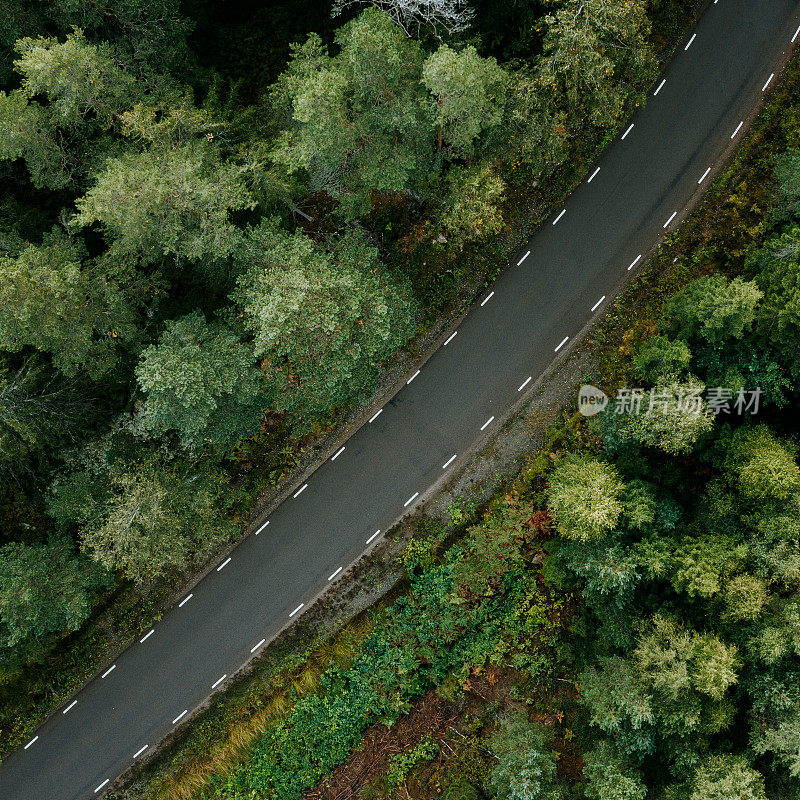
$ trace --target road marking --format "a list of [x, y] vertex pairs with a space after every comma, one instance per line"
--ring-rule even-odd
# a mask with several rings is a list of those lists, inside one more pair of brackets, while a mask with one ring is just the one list
[[219, 572], [231, 561], [231, 557], [228, 557], [225, 561], [216, 568], [216, 571]]
[[226, 679], [227, 675], [227, 674], [222, 675], [218, 680], [213, 683], [211, 688], [213, 689], [215, 688]]
[[141, 640], [140, 638], [140, 643], [143, 643], [154, 633], [154, 629], [151, 629]]
[[634, 128], [634, 124], [632, 123], [624, 133], [621, 138], [621, 140], [624, 140], [632, 130]]
[[307, 482], [298, 490], [294, 493], [293, 498], [297, 498], [308, 486]]
[[382, 407], [378, 412], [377, 412], [369, 419], [369, 423], [371, 423], [382, 413], [383, 409]]
[[702, 183], [711, 171], [711, 167], [710, 167], [706, 169], [706, 170], [698, 181], [698, 185]]
[[591, 183], [594, 178], [596, 177], [600, 170], [600, 167], [597, 167], [591, 176], [588, 178], [587, 183]]
[[491, 424], [491, 423], [495, 418], [493, 414], [481, 427], [480, 430], [482, 431]]
[[[178, 606], [179, 608], [183, 606], [186, 603], [193, 597], [193, 593], [191, 593], [183, 599], [179, 604]], [[219, 567], [218, 570], [219, 572]]]
[[420, 370], [417, 370], [407, 381], [407, 385], [411, 383], [420, 373]]
[[639, 254], [627, 269], [629, 271], [641, 260], [642, 256], [643, 255]]
[[457, 454], [454, 454], [442, 467], [442, 469], [446, 469], [457, 457]]
[[107, 778], [96, 788], [94, 789], [94, 793], [98, 792], [107, 785], [110, 781], [111, 780]]
[[292, 617], [296, 614], [304, 607], [304, 603], [300, 603], [289, 615], [290, 619]]
[[530, 250], [525, 253], [517, 263], [517, 266], [519, 266], [527, 259], [530, 254]]
[[518, 388], [518, 392], [521, 392], [528, 384], [532, 379], [532, 376], [529, 376]]
[[791, 40], [791, 43], [794, 43], [800, 33], [800, 25], [795, 32]]
[[566, 336], [559, 344], [555, 349], [554, 352], [558, 352], [569, 339], [569, 336]]
[[603, 302], [606, 298], [605, 294], [597, 301], [591, 309], [593, 313]]
[[772, 81], [774, 77], [775, 73], [772, 73], [769, 77], [766, 82], [762, 88], [762, 92], [766, 91], [766, 90]]
[[659, 93], [666, 83], [666, 79], [663, 79], [655, 91], [653, 96], [655, 96]]
[[328, 581], [331, 581], [342, 571], [343, 567], [342, 568], [341, 566], [337, 569], [328, 577]]
[[481, 302], [480, 306], [483, 307], [494, 295], [494, 291], [493, 291]]
[[563, 209], [554, 220], [552, 224], [556, 225], [564, 215], [566, 213], [566, 209]]
[[179, 721], [188, 713], [188, 709], [180, 713], [172, 722], [173, 726], [174, 725]]
[[738, 133], [742, 127], [744, 123], [745, 122], [741, 121], [732, 134], [730, 138], [733, 139]]
[[415, 492], [404, 504], [404, 507], [406, 507], [412, 502], [419, 496], [419, 492]]
[[148, 749], [149, 745], [146, 744], [135, 753], [133, 757], [134, 761], [137, 758]]
[[73, 700], [73, 702], [66, 708], [62, 711], [62, 714], [66, 714], [68, 712], [76, 705], [78, 701], [77, 700]]
[[458, 331], [454, 331], [448, 338], [444, 343], [444, 346], [448, 345], [455, 337], [456, 336]]
[[271, 523], [268, 519], [255, 533], [256, 536], [266, 527]]
[[101, 679], [103, 679], [109, 675], [116, 667], [116, 663], [107, 670], [101, 675]]
[[373, 534], [372, 534], [366, 542], [366, 544], [370, 544], [381, 532], [382, 531], [378, 530]]
[[684, 48], [684, 51], [687, 51], [695, 40], [697, 35], [696, 33], [692, 35], [692, 36]]
[[674, 219], [677, 215], [677, 211], [672, 214], [663, 226], [664, 229], [666, 229]]
[[39, 739], [39, 735], [37, 735], [24, 746], [25, 751]]
[[331, 458], [332, 461], [336, 460], [341, 453], [345, 451], [345, 446], [342, 446]]
[[250, 651], [251, 654], [255, 652], [258, 649], [265, 643], [266, 639], [262, 638]]

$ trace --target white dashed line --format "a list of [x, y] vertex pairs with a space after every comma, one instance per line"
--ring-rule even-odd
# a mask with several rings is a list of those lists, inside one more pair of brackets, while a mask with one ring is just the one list
[[67, 707], [62, 711], [62, 714], [66, 714], [68, 712], [76, 705], [78, 701], [77, 700], [73, 700], [73, 702]]
[[343, 446], [331, 457], [331, 461], [334, 461], [345, 450], [345, 446]]
[[482, 307], [494, 296], [494, 291], [492, 291], [480, 304], [481, 308]]
[[297, 614], [304, 606], [304, 603], [300, 603], [289, 615], [290, 618]]
[[592, 306], [591, 311], [594, 312], [603, 302], [606, 298], [605, 294]]
[[633, 122], [623, 134], [620, 139], [623, 140], [627, 137], [634, 127], [634, 126]]
[[569, 336], [566, 336], [559, 344], [555, 349], [554, 352], [558, 352], [569, 339]]
[[251, 654], [255, 652], [257, 650], [265, 643], [266, 639], [262, 638], [250, 651]]
[[702, 183], [709, 174], [711, 170], [711, 167], [710, 167], [706, 169], [706, 170], [698, 181], [698, 185]]
[[225, 561], [216, 568], [216, 571], [219, 572], [232, 560], [229, 556]]
[[664, 223], [663, 228], [666, 229], [675, 218], [676, 217], [678, 212], [676, 211], [670, 216], [668, 220]]
[[111, 780], [107, 778], [96, 788], [94, 789], [94, 793], [98, 792], [107, 785], [110, 781]]
[[193, 597], [193, 593], [191, 593], [185, 597], [179, 604], [178, 606], [179, 608], [183, 606], [186, 603]]
[[140, 644], [145, 642], [154, 632], [154, 629], [152, 629], [141, 639], [140, 640]]
[[270, 522], [268, 519], [255, 533], [256, 536], [259, 535], [262, 530], [270, 524]]
[[692, 36], [684, 48], [684, 51], [688, 51], [688, 50], [694, 41], [695, 41], [697, 35], [696, 33], [692, 35]]
[[442, 469], [445, 469], [457, 458], [457, 454], [454, 454], [451, 458], [447, 460], [447, 461], [442, 467]]
[[532, 379], [532, 376], [529, 376], [518, 388], [518, 392], [520, 392], [529, 384]]
[[116, 668], [116, 664], [114, 664], [107, 670], [101, 675], [101, 679], [105, 678]]
[[790, 43], [794, 43], [800, 33], [800, 27], [798, 27], [793, 36]]
[[297, 498], [308, 486], [307, 482], [298, 490], [294, 493], [293, 498]]
[[639, 254], [627, 269], [628, 269], [629, 272], [641, 259], [643, 255]]
[[332, 581], [338, 574], [342, 572], [343, 567], [340, 566], [340, 567], [333, 572], [328, 578], [328, 581]]
[[406, 507], [411, 503], [419, 496], [419, 492], [415, 492], [404, 504], [404, 507]]
[[382, 408], [377, 412], [369, 419], [369, 423], [371, 423], [382, 413], [383, 409]]
[[366, 544], [370, 544], [376, 538], [380, 535], [381, 531], [377, 530], [374, 534], [372, 534], [366, 542]]
[[742, 127], [744, 123], [745, 122], [741, 121], [732, 134], [730, 138], [732, 139], [736, 137]]
[[653, 96], [655, 96], [659, 93], [666, 83], [666, 79], [663, 79], [655, 91]]
[[134, 761], [137, 758], [148, 749], [149, 745], [146, 744], [135, 753], [133, 757]]
[[444, 343], [444, 346], [448, 345], [455, 337], [457, 335], [458, 331], [454, 331], [448, 338]]
[[25, 751], [39, 739], [39, 736], [37, 735], [24, 746]]
[[422, 371], [418, 370], [407, 380], [407, 381], [406, 385], [410, 384], [420, 373]]
[[558, 223], [565, 214], [567, 209], [563, 209], [554, 220], [552, 224], [555, 225]]
[[188, 713], [188, 709], [180, 713], [174, 720], [173, 718], [172, 724], [174, 725], [179, 721]]
[[597, 167], [594, 171], [592, 175], [588, 178], [587, 183], [591, 183], [595, 177], [596, 177], [600, 170], [600, 167]]
[[517, 263], [517, 266], [519, 266], [527, 259], [530, 254], [530, 250], [525, 253]]
[[212, 684], [211, 688], [213, 689], [215, 688], [226, 679], [227, 675], [228, 674], [224, 674], [216, 681]]
[[495, 418], [493, 414], [481, 427], [480, 430], [482, 431], [491, 424], [491, 423]]
[[766, 91], [766, 90], [772, 81], [774, 77], [775, 73], [772, 73], [769, 77], [766, 82], [762, 88], [762, 92]]

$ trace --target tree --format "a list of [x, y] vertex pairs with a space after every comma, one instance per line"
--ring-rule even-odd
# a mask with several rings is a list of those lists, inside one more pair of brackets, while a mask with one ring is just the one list
[[692, 358], [692, 354], [685, 342], [678, 340], [673, 341], [663, 336], [653, 336], [646, 340], [633, 357], [633, 363], [644, 379], [654, 385], [667, 381], [681, 380], [685, 376]]
[[467, 30], [475, 14], [464, 0], [334, 0], [331, 13], [334, 17], [339, 15], [346, 9], [368, 2], [387, 13], [397, 25], [401, 26], [408, 36], [418, 38], [426, 31], [430, 31], [441, 38], [444, 34], [450, 36]]
[[602, 741], [584, 756], [584, 777], [586, 781], [585, 793], [589, 800], [644, 800], [647, 794], [647, 789], [638, 770], [634, 769], [621, 758], [610, 743]]
[[765, 500], [770, 499], [783, 500], [800, 491], [800, 469], [795, 460], [795, 451], [779, 441], [765, 424], [740, 427], [732, 437], [724, 467], [738, 483], [739, 489], [744, 497], [755, 500]]
[[247, 232], [235, 256], [245, 271], [231, 297], [242, 311], [245, 327], [252, 333], [255, 355], [263, 358], [262, 370], [272, 409], [288, 412], [297, 429], [309, 430], [334, 407], [340, 407], [371, 391], [379, 363], [397, 350], [414, 331], [415, 305], [405, 284], [389, 278], [379, 261], [377, 252], [355, 234], [339, 239], [328, 254], [301, 233], [290, 234], [282, 230], [274, 218]]
[[564, 795], [556, 783], [556, 755], [548, 746], [543, 729], [539, 724], [528, 722], [523, 715], [507, 720], [491, 738], [491, 748], [498, 761], [490, 776], [491, 783], [499, 800], [557, 800]]
[[143, 425], [157, 435], [176, 429], [184, 445], [196, 444], [202, 441], [230, 446], [245, 438], [257, 429], [263, 414], [259, 374], [251, 347], [244, 345], [225, 325], [207, 324], [201, 312], [195, 312], [187, 316], [169, 322], [157, 345], [152, 345], [142, 352], [136, 371], [137, 380], [147, 395]]
[[82, 249], [76, 242], [57, 232], [45, 237], [41, 246], [28, 245], [17, 258], [0, 257], [0, 306], [5, 310], [0, 317], [0, 346], [13, 353], [29, 347], [50, 353], [55, 366], [67, 375], [74, 375], [81, 369], [96, 379], [114, 366], [117, 356], [118, 342], [133, 338], [135, 330], [132, 313], [120, 289], [109, 279], [81, 266]]
[[555, 468], [550, 477], [548, 493], [548, 504], [560, 533], [568, 538], [582, 540], [598, 537], [611, 530], [616, 524], [623, 508], [620, 500], [624, 487], [615, 469], [606, 463], [584, 456], [570, 455]]
[[744, 759], [738, 755], [709, 755], [697, 770], [694, 777], [690, 800], [766, 800], [764, 781], [760, 773], [750, 767]]
[[221, 162], [217, 149], [212, 144], [190, 141], [183, 147], [150, 150], [140, 153], [129, 152], [108, 161], [87, 193], [76, 201], [78, 212], [76, 224], [84, 226], [99, 222], [111, 243], [112, 252], [122, 259], [136, 257], [146, 264], [157, 262], [168, 255], [195, 261], [201, 259], [220, 259], [229, 255], [236, 240], [236, 231], [229, 219], [232, 212], [253, 207], [253, 202], [235, 165]]
[[500, 124], [503, 119], [508, 76], [493, 58], [483, 59], [472, 45], [460, 51], [456, 51], [443, 44], [427, 58], [422, 68], [422, 81], [432, 95], [433, 101], [432, 111], [437, 121], [439, 150], [444, 149], [451, 158], [468, 157], [473, 154], [475, 142], [484, 131]]
[[779, 191], [773, 209], [774, 216], [781, 221], [800, 221], [800, 149], [791, 147], [777, 157], [774, 174], [779, 186]]

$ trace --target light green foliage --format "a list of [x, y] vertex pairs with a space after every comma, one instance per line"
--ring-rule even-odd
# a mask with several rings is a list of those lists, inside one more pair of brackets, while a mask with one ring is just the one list
[[675, 552], [672, 579], [672, 583], [676, 590], [685, 592], [689, 597], [711, 598], [719, 594], [727, 580], [743, 566], [748, 552], [746, 545], [740, 543], [730, 537], [706, 534], [696, 537], [685, 536]]
[[779, 193], [773, 213], [779, 219], [783, 221], [791, 220], [800, 221], [800, 148], [790, 147], [776, 159], [775, 176], [779, 185]]
[[766, 800], [764, 781], [760, 773], [750, 767], [745, 759], [739, 756], [721, 755], [712, 755], [705, 760], [695, 773], [690, 800]]
[[230, 254], [238, 237], [229, 217], [231, 212], [252, 207], [253, 203], [236, 166], [220, 161], [217, 149], [213, 145], [194, 141], [183, 147], [126, 154], [108, 161], [87, 193], [76, 201], [78, 210], [77, 223], [84, 226], [99, 222], [112, 245], [112, 251], [122, 258], [138, 257], [145, 263], [158, 262], [168, 255], [194, 260], [209, 258], [221, 259]]
[[564, 459], [551, 473], [548, 494], [548, 504], [561, 534], [570, 539], [586, 540], [603, 535], [615, 526], [622, 511], [621, 498], [624, 488], [615, 469], [608, 464], [591, 458], [572, 455]]
[[152, 345], [142, 352], [136, 371], [137, 380], [147, 395], [143, 423], [152, 433], [161, 434], [175, 429], [185, 445], [211, 442], [215, 444], [234, 445], [257, 430], [263, 414], [260, 386], [260, 377], [251, 348], [241, 343], [229, 329], [219, 324], [207, 324], [200, 311], [169, 322], [157, 345]]
[[726, 617], [736, 622], [754, 621], [760, 618], [770, 599], [769, 592], [765, 581], [757, 576], [749, 574], [743, 574], [734, 577], [726, 586], [724, 592], [725, 613]]
[[585, 755], [584, 762], [585, 793], [589, 800], [644, 800], [647, 794], [647, 789], [638, 770], [634, 769], [622, 759], [608, 742], [601, 742]]
[[491, 783], [498, 800], [556, 800], [564, 795], [556, 782], [556, 754], [549, 748], [543, 728], [539, 724], [530, 722], [522, 715], [505, 721], [491, 739], [491, 748], [498, 761], [491, 775]]
[[755, 283], [736, 278], [729, 283], [722, 275], [712, 275], [695, 280], [670, 300], [665, 311], [666, 326], [670, 333], [686, 341], [701, 339], [713, 345], [722, 343], [725, 339], [740, 339], [748, 333], [755, 318], [758, 304], [764, 294]]
[[795, 452], [776, 438], [765, 424], [739, 428], [734, 435], [726, 460], [725, 466], [731, 477], [738, 481], [739, 490], [744, 497], [755, 500], [764, 500], [768, 499], [785, 500], [800, 490], [800, 469], [795, 460]]
[[81, 369], [96, 378], [110, 369], [116, 362], [118, 341], [134, 336], [133, 317], [122, 293], [111, 280], [81, 266], [82, 251], [75, 242], [56, 232], [45, 238], [41, 246], [27, 246], [17, 258], [0, 257], [0, 309], [0, 346], [11, 352], [17, 352], [28, 346], [49, 353], [55, 365], [67, 375], [74, 375]]
[[623, 522], [632, 529], [645, 529], [654, 522], [657, 511], [657, 502], [653, 486], [639, 479], [633, 479], [626, 484], [623, 499]]
[[392, 758], [386, 778], [386, 782], [390, 789], [394, 789], [404, 784], [410, 773], [417, 767], [433, 759], [440, 752], [440, 746], [428, 735], [422, 741], [409, 751], [400, 753]]
[[449, 190], [437, 221], [451, 247], [462, 248], [466, 243], [495, 235], [501, 230], [503, 223], [502, 211], [500, 207], [505, 189], [505, 183], [488, 162], [481, 162], [473, 166], [453, 166], [448, 173]]
[[484, 131], [500, 124], [502, 120], [508, 76], [493, 58], [482, 58], [472, 45], [458, 52], [443, 44], [425, 60], [422, 70], [422, 82], [432, 95], [433, 109], [438, 125], [438, 147], [444, 148], [451, 157], [466, 157], [472, 155], [476, 140]]
[[415, 305], [404, 285], [389, 278], [378, 259], [378, 253], [354, 233], [339, 240], [328, 254], [302, 233], [289, 234], [274, 220], [267, 220], [245, 236], [235, 256], [245, 270], [232, 297], [244, 313], [244, 323], [253, 335], [255, 355], [262, 357], [264, 378], [273, 408], [288, 412], [297, 427], [310, 428], [333, 407], [341, 406], [371, 391], [379, 363], [399, 348], [413, 332]]
[[685, 377], [691, 360], [692, 354], [685, 342], [678, 340], [673, 341], [663, 336], [655, 336], [648, 339], [636, 353], [633, 360], [634, 365], [646, 381], [654, 385], [659, 385], [665, 381], [679, 380]]

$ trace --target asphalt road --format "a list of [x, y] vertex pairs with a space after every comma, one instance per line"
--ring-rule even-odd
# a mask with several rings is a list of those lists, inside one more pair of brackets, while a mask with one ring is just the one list
[[308, 485], [273, 511], [267, 526], [247, 538], [140, 642], [133, 642], [107, 674], [99, 675], [43, 724], [28, 747], [14, 752], [0, 767], [0, 800], [74, 800], [101, 796], [113, 780], [174, 727], [185, 710], [197, 707], [225, 675], [233, 674], [259, 646], [285, 626], [294, 610], [309, 602], [361, 554], [376, 531], [385, 531], [451, 469], [477, 440], [490, 434], [501, 418], [576, 335], [598, 313], [630, 272], [638, 269], [659, 238], [679, 224], [685, 205], [712, 180], [703, 175], [744, 132], [740, 128], [774, 80], [800, 22], [800, 0], [715, 0], [677, 49], [674, 59], [652, 89], [646, 106], [608, 149], [566, 203], [516, 255], [511, 266], [471, 310], [447, 344], [439, 348], [408, 385], [344, 444], [346, 449], [320, 466], [308, 479]]

